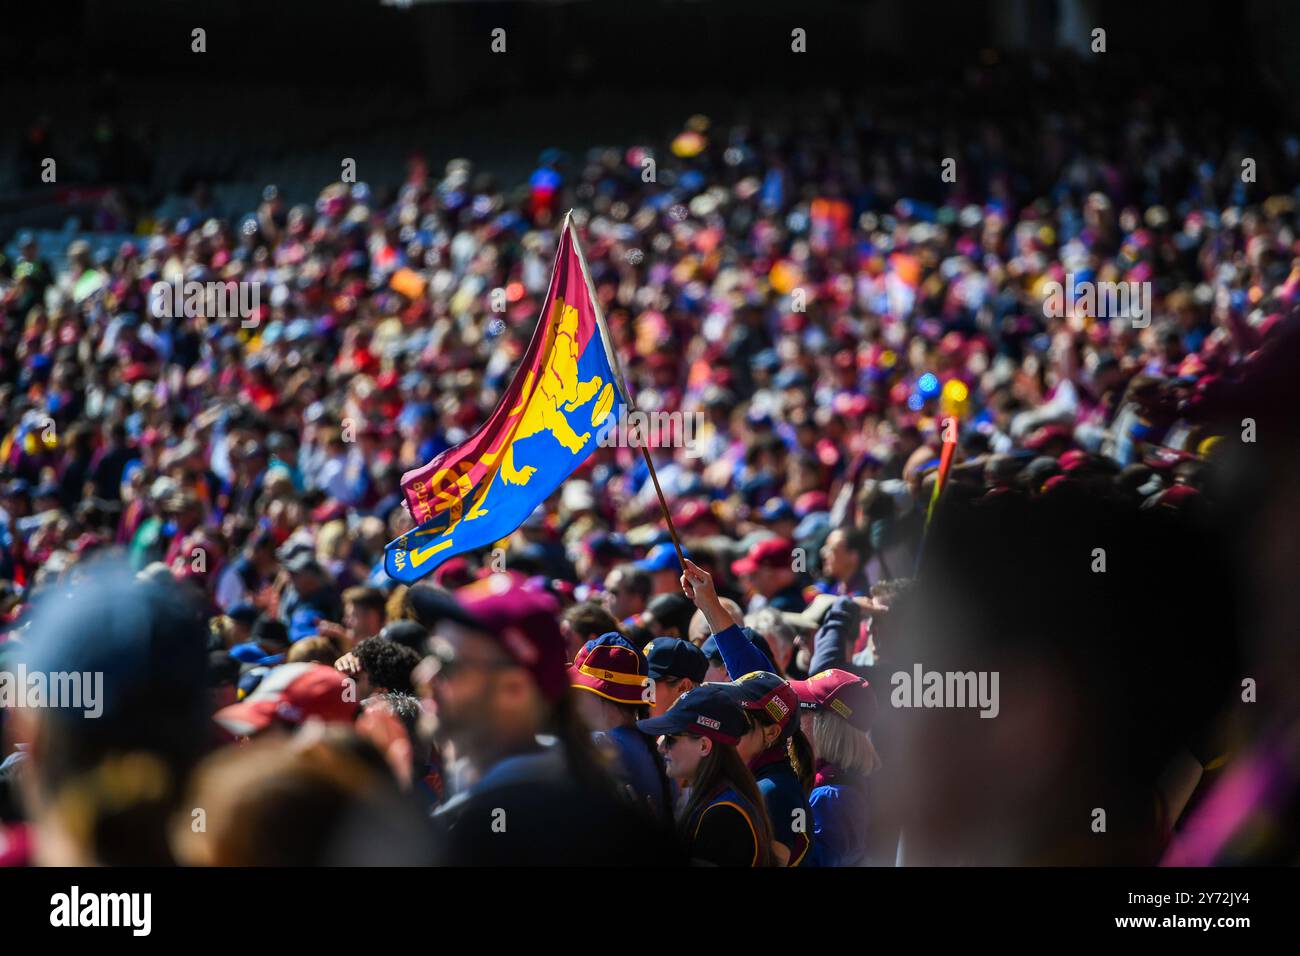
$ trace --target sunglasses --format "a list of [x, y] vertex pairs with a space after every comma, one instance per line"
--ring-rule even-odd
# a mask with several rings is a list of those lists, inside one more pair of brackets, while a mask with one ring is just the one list
[[500, 660], [478, 660], [456, 654], [454, 650], [447, 646], [434, 647], [427, 658], [432, 662], [429, 676], [448, 680], [453, 679], [457, 674], [472, 670], [501, 670], [514, 666], [511, 662]]

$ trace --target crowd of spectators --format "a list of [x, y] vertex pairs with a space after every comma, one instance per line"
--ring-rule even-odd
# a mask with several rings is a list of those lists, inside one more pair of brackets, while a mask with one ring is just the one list
[[[373, 861], [374, 846], [415, 857], [426, 850], [412, 807], [463, 822], [429, 841], [427, 858], [473, 861], [663, 855], [600, 765], [610, 751], [647, 819], [671, 820], [679, 786], [697, 858], [732, 861], [747, 831], [715, 812], [728, 793], [754, 834], [754, 862], [895, 863], [899, 822], [869, 826], [865, 783], [902, 759], [882, 662], [904, 661], [901, 618], [925, 559], [927, 513], [943, 442], [957, 442], [949, 497], [1099, 503], [1119, 514], [1204, 522], [1216, 509], [1208, 480], [1225, 448], [1255, 442], [1254, 425], [1216, 414], [1288, 327], [1300, 279], [1294, 191], [1266, 193], [1242, 179], [1242, 139], [1153, 118], [1141, 100], [1116, 106], [1120, 143], [1099, 146], [1093, 113], [1045, 110], [1013, 125], [955, 118], [928, 134], [898, 115], [814, 107], [798, 122], [715, 125], [696, 115], [669, 141], [544, 156], [529, 183], [503, 186], [462, 159], [434, 172], [415, 160], [403, 184], [331, 183], [311, 206], [288, 206], [272, 185], [245, 217], [161, 221], [108, 256], [75, 242], [54, 270], [26, 236], [0, 270], [0, 660], [82, 661], [76, 652], [142, 661], [104, 740], [117, 747], [171, 696], [185, 703], [143, 742], [163, 783], [141, 770], [128, 797], [175, 810], [189, 785], [217, 827], [131, 845], [123, 835], [143, 819], [104, 796], [97, 836], [74, 851], [50, 838], [61, 786], [88, 786], [98, 753], [85, 741], [45, 753], [20, 810], [16, 783], [3, 810], [47, 858], [218, 862]], [[638, 450], [603, 447], [496, 551], [446, 560], [423, 585], [400, 587], [383, 573], [383, 545], [411, 527], [399, 478], [469, 435], [491, 413], [535, 327], [561, 220], [570, 207], [637, 407], [699, 416], [694, 446], [651, 449], [688, 565], [681, 567]], [[1149, 314], [1110, 314], [1094, 300], [1049, 307], [1052, 285], [1134, 283], [1150, 291]], [[248, 315], [160, 308], [154, 285], [196, 282], [242, 290]], [[64, 599], [102, 615], [106, 649], [90, 653], [65, 622], [39, 634], [42, 609]], [[506, 805], [537, 838], [528, 848], [487, 840], [466, 821]], [[1300, 139], [1258, 144], [1272, 182], [1300, 183]], [[225, 740], [254, 738], [245, 748], [223, 748], [185, 733], [200, 687]], [[4, 757], [7, 782], [44, 737], [15, 718]], [[501, 768], [515, 741], [553, 733], [566, 764], [549, 749]], [[290, 745], [259, 738], [312, 716], [358, 729], [301, 731]], [[153, 616], [194, 616], [185, 623], [142, 623], [113, 601], [134, 588]], [[514, 673], [528, 688], [468, 691], [456, 682], [504, 681]], [[1118, 860], [1148, 863], [1163, 850], [1157, 838]], [[130, 573], [105, 591], [95, 569], [113, 565]], [[711, 733], [682, 740], [688, 716]], [[811, 810], [806, 831], [790, 828], [800, 808]], [[655, 691], [620, 697], [628, 679]]]

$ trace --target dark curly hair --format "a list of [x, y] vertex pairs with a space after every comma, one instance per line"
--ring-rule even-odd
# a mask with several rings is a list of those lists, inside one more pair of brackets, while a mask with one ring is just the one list
[[381, 638], [372, 638], [358, 644], [352, 651], [375, 687], [390, 691], [408, 694], [412, 693], [411, 673], [420, 660], [419, 654], [409, 647]]

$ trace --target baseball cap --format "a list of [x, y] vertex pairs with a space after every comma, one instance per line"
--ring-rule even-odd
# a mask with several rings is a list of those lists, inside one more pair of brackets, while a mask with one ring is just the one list
[[701, 649], [688, 641], [669, 637], [657, 637], [646, 644], [643, 653], [647, 661], [649, 678], [656, 681], [666, 678], [685, 678], [702, 685], [708, 668], [708, 658]]
[[708, 738], [718, 743], [735, 746], [748, 730], [748, 723], [740, 706], [726, 690], [724, 684], [704, 684], [681, 695], [665, 713], [657, 717], [636, 721], [637, 729], [650, 736], [685, 734]]
[[235, 621], [251, 626], [257, 619], [259, 615], [259, 611], [253, 605], [246, 602], [241, 602], [230, 607], [226, 612], [226, 616]]
[[295, 551], [283, 561], [285, 569], [292, 574], [308, 572], [323, 574], [323, 569], [309, 549]]
[[569, 684], [569, 679], [564, 639], [557, 620], [558, 602], [547, 592], [527, 589], [505, 578], [502, 586], [483, 597], [476, 597], [464, 604], [464, 611], [475, 624], [470, 625], [498, 643], [517, 665], [529, 671], [545, 698], [553, 703], [563, 697]]
[[752, 545], [745, 557], [732, 563], [732, 572], [737, 575], [750, 575], [759, 567], [789, 567], [794, 544], [789, 538], [776, 537], [763, 540]]
[[684, 503], [673, 514], [673, 523], [678, 529], [687, 530], [715, 515], [709, 502], [702, 500], [692, 500]]
[[784, 738], [797, 728], [795, 717], [799, 708], [799, 698], [790, 683], [774, 673], [763, 671], [753, 671], [730, 683], [716, 685], [724, 688], [745, 711], [761, 711], [767, 713], [780, 728]]
[[227, 655], [242, 664], [263, 665], [274, 665], [284, 662], [284, 652], [279, 651], [268, 654], [264, 648], [255, 641], [251, 641], [233, 645]]
[[[762, 652], [769, 663], [774, 662], [774, 656], [766, 638], [752, 628], [746, 626], [740, 629], [743, 636]], [[712, 635], [701, 644], [700, 649], [707, 659], [711, 661], [722, 661], [722, 656], [717, 646], [716, 638]]]
[[265, 730], [277, 719], [296, 726], [314, 718], [333, 723], [348, 723], [355, 717], [360, 708], [354, 683], [334, 667], [312, 662], [281, 664], [269, 672], [253, 692], [243, 700], [217, 711], [213, 719], [224, 729], [236, 736], [252, 736]]
[[5, 484], [3, 493], [5, 497], [15, 497], [24, 496], [28, 494], [30, 490], [30, 486], [29, 482], [21, 478], [15, 478]]
[[798, 697], [800, 708], [811, 711], [826, 709], [833, 711], [858, 730], [865, 732], [870, 731], [877, 707], [876, 696], [866, 680], [845, 670], [833, 668], [821, 671], [802, 681], [797, 680], [789, 682]]
[[815, 539], [824, 539], [831, 530], [829, 514], [823, 511], [816, 511], [810, 513], [800, 520], [793, 533], [796, 540], [806, 543]]
[[1032, 432], [1023, 442], [1024, 447], [1033, 450], [1038, 451], [1044, 448], [1053, 441], [1059, 441], [1072, 442], [1073, 434], [1072, 429], [1060, 424], [1050, 424], [1041, 426]]
[[780, 498], [774, 497], [768, 499], [760, 510], [759, 515], [760, 520], [771, 523], [779, 521], [796, 519], [795, 511], [787, 501]]
[[[671, 570], [679, 566], [675, 547], [669, 543], [661, 543], [652, 547], [645, 558], [634, 563], [637, 568], [648, 572], [655, 572]], [[683, 550], [683, 556], [689, 558], [690, 554]]]
[[593, 558], [605, 562], [612, 562], [629, 558], [632, 554], [631, 547], [622, 535], [615, 533], [602, 533], [594, 534], [588, 541], [586, 547]]
[[644, 703], [644, 691], [648, 684], [646, 660], [627, 639], [617, 632], [609, 632], [587, 642], [568, 669], [571, 687], [589, 691], [617, 703], [638, 705]]
[[829, 510], [829, 501], [826, 492], [815, 490], [802, 493], [796, 499], [794, 503], [794, 511], [801, 518], [805, 518], [811, 514]]
[[1058, 459], [1058, 463], [1062, 471], [1067, 473], [1085, 469], [1090, 465], [1090, 459], [1087, 453], [1079, 449], [1072, 449], [1063, 453]]
[[289, 641], [294, 642], [316, 634], [318, 622], [323, 618], [319, 610], [311, 607], [302, 607], [293, 611], [288, 628]]

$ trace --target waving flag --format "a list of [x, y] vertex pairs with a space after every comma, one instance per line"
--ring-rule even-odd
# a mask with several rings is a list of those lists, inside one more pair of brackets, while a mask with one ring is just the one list
[[401, 478], [407, 506], [418, 525], [386, 546], [385, 569], [389, 576], [406, 584], [421, 579], [450, 557], [491, 544], [513, 532], [597, 447], [601, 427], [614, 424], [628, 399], [571, 219], [566, 215], [547, 296], [537, 328], [513, 380], [487, 422], [468, 439]]
[[928, 529], [929, 524], [933, 517], [939, 498], [946, 483], [953, 460], [957, 442], [955, 433], [957, 425], [955, 416], [952, 421], [953, 433], [953, 439], [949, 441], [945, 440], [941, 451], [940, 462], [925, 518], [925, 528]]

